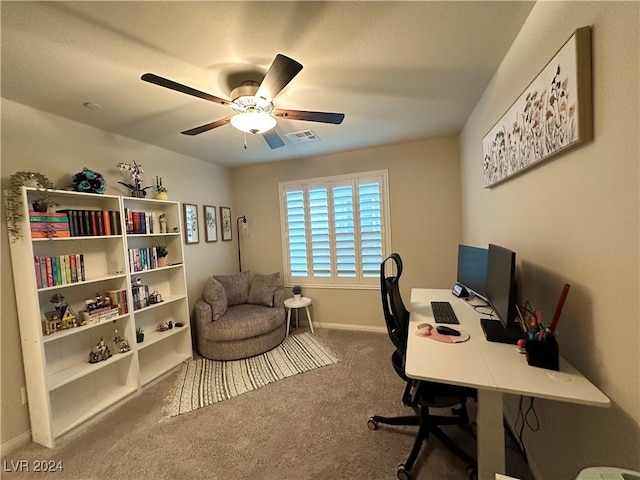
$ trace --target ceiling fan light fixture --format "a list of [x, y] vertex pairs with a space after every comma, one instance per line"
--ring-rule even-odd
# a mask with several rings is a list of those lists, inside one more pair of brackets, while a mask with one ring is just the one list
[[246, 113], [240, 113], [231, 117], [230, 122], [235, 128], [244, 132], [257, 134], [266, 132], [272, 129], [277, 123], [276, 119], [272, 116], [263, 112], [248, 112]]

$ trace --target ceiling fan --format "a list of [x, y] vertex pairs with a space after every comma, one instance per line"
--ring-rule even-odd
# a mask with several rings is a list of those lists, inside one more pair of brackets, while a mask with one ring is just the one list
[[319, 112], [281, 109], [274, 108], [273, 100], [292, 79], [302, 70], [303, 66], [296, 61], [279, 53], [275, 58], [261, 83], [253, 81], [245, 81], [231, 91], [231, 101], [198, 90], [159, 76], [152, 73], [146, 73], [140, 78], [144, 81], [200, 98], [227, 106], [234, 110], [235, 114], [182, 132], [186, 135], [196, 135], [230, 123], [236, 128], [246, 133], [261, 134], [271, 149], [279, 148], [284, 146], [284, 142], [273, 129], [276, 124], [276, 118], [310, 121], [334, 124], [340, 124], [344, 118], [344, 113]]

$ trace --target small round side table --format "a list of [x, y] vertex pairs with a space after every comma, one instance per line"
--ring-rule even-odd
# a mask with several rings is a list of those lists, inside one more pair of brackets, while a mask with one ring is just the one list
[[296, 309], [296, 327], [298, 327], [298, 322], [299, 318], [298, 309], [305, 308], [310, 328], [312, 333], [314, 333], [314, 330], [311, 317], [308, 306], [312, 303], [311, 299], [307, 297], [302, 297], [299, 299], [291, 298], [285, 299], [284, 304], [287, 309], [288, 307], [287, 322], [287, 329], [286, 334], [288, 337], [289, 332], [291, 313], [291, 309]]

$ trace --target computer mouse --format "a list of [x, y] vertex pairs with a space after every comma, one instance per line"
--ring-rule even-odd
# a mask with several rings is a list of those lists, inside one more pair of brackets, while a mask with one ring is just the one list
[[443, 335], [456, 336], [460, 336], [460, 332], [459, 331], [449, 327], [445, 326], [437, 326], [436, 328], [437, 332]]

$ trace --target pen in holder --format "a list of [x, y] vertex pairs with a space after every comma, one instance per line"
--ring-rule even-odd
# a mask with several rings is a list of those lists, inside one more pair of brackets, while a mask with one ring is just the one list
[[542, 340], [527, 340], [526, 345], [526, 354], [528, 365], [559, 371], [559, 347], [554, 335], [548, 335]]

